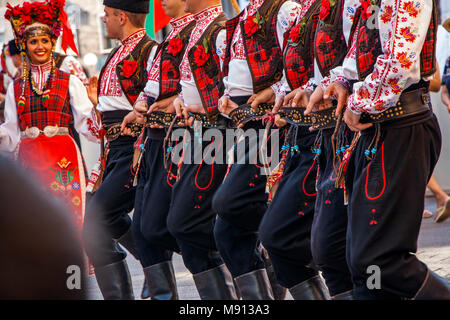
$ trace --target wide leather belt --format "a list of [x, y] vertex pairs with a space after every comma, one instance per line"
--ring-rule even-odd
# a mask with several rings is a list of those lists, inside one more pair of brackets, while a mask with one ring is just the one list
[[[106, 138], [108, 142], [114, 141], [115, 140], [120, 137], [122, 133], [121, 130], [121, 123], [115, 123], [117, 124], [105, 125], [104, 128], [106, 132]], [[135, 123], [130, 123], [132, 124], [127, 124], [127, 128], [131, 129], [131, 134], [128, 134], [129, 136], [136, 137], [140, 135], [142, 131], [143, 127], [143, 125]]]
[[304, 110], [305, 112], [306, 108], [298, 107], [293, 108], [291, 107], [285, 107], [280, 109], [278, 113], [282, 119], [287, 121], [288, 123], [297, 125], [302, 126], [311, 126], [313, 123], [312, 117], [309, 115], [304, 115]]
[[[169, 128], [177, 115], [174, 113], [167, 113], [159, 111], [154, 111], [146, 116], [147, 120], [146, 122], [146, 126], [149, 127], [153, 125], [158, 125]], [[202, 123], [202, 127], [206, 128], [210, 128], [227, 129], [227, 124], [222, 117], [217, 117], [217, 121], [211, 122], [206, 114], [189, 112], [189, 116], [194, 118], [194, 121], [198, 121]], [[174, 127], [178, 127], [178, 121], [174, 125]]]
[[159, 125], [168, 128], [176, 117], [176, 113], [168, 113], [160, 111], [154, 111], [149, 114], [146, 115], [146, 122], [145, 127], [150, 127], [154, 125]]
[[402, 93], [399, 100], [396, 105], [379, 114], [374, 114], [362, 113], [360, 123], [380, 123], [386, 121], [408, 117], [418, 114], [420, 114], [430, 110], [430, 104], [431, 100], [430, 95], [428, 89], [424, 88], [418, 89]]
[[65, 127], [51, 126], [47, 126], [42, 130], [38, 129], [40, 128], [34, 127], [30, 127], [26, 129], [27, 130], [21, 132], [21, 135], [22, 139], [34, 139], [38, 137], [38, 136], [42, 134], [48, 137], [53, 137], [57, 135], [65, 135], [69, 134], [69, 129]]
[[[396, 105], [378, 114], [362, 113], [360, 123], [381, 123], [387, 121], [399, 119], [423, 113], [430, 110], [430, 95], [427, 88], [418, 89], [402, 93], [399, 100]], [[330, 108], [311, 113], [312, 120], [314, 129], [324, 129], [335, 128], [338, 118], [335, 114], [336, 107]]]
[[251, 104], [245, 104], [241, 106], [230, 112], [229, 116], [231, 119], [233, 126], [237, 127], [237, 126], [245, 124], [250, 121], [258, 119], [263, 117], [270, 113], [273, 108], [273, 104], [260, 104], [257, 108], [257, 110], [253, 110], [251, 107]]

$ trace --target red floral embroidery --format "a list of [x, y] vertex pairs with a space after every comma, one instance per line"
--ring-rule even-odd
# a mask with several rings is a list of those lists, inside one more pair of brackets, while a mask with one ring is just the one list
[[400, 35], [408, 42], [414, 43], [413, 42], [415, 41], [416, 37], [411, 31], [411, 28], [409, 27], [405, 27], [400, 29]]
[[406, 56], [406, 52], [401, 52], [396, 55], [396, 58], [399, 62], [403, 68], [408, 69], [411, 67], [412, 63], [412, 61]]
[[403, 4], [403, 10], [404, 10], [412, 17], [417, 17], [417, 16], [419, 12], [414, 6], [414, 5], [413, 1], [408, 1]]
[[183, 43], [181, 39], [178, 37], [171, 39], [168, 46], [168, 51], [171, 55], [175, 57], [176, 56], [181, 52], [183, 47]]
[[129, 78], [137, 69], [137, 62], [135, 61], [129, 60], [125, 60], [123, 63], [123, 69], [122, 67], [123, 75], [124, 77]]
[[361, 4], [362, 11], [361, 15], [362, 19], [367, 20], [372, 14], [372, 10], [370, 9], [369, 11], [369, 9], [371, 6], [372, 5], [370, 0], [360, 0], [360, 4]]

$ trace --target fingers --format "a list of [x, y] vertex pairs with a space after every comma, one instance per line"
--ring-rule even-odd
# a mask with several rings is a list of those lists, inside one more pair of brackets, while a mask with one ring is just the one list
[[277, 98], [275, 102], [275, 104], [272, 110], [272, 113], [276, 114], [277, 113], [278, 113], [282, 106], [284, 99], [278, 98]]
[[260, 103], [261, 103], [259, 98], [255, 98], [251, 103], [251, 107], [253, 110], [257, 110], [258, 107]]
[[220, 112], [225, 114], [226, 112], [228, 99], [225, 97], [221, 97], [223, 98], [219, 99], [218, 108]]
[[291, 92], [285, 96], [283, 103], [284, 106], [289, 106], [291, 105], [291, 101], [295, 96], [297, 92], [297, 90], [295, 90]]
[[287, 123], [287, 121], [282, 119], [281, 119], [280, 115], [276, 115], [275, 118], [275, 125], [281, 128], [282, 127], [284, 127]]
[[292, 99], [291, 105], [293, 108], [297, 107], [297, 104], [298, 106], [300, 99], [303, 97], [304, 91], [302, 90], [299, 91], [298, 90]]
[[156, 102], [152, 104], [148, 110], [147, 113], [152, 113], [154, 111], [159, 110], [159, 106], [160, 106], [158, 102]]

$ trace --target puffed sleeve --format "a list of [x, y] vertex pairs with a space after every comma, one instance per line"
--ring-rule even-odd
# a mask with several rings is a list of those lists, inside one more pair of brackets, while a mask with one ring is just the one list
[[0, 150], [7, 152], [14, 152], [18, 145], [20, 141], [20, 130], [18, 120], [17, 110], [14, 92], [14, 86], [12, 82], [7, 91], [5, 101], [5, 109], [4, 111], [5, 121], [0, 127]]
[[100, 121], [97, 117], [93, 105], [88, 97], [86, 89], [81, 81], [76, 76], [70, 75], [69, 88], [70, 102], [74, 118], [74, 122], [75, 128], [79, 133], [84, 135], [89, 141], [95, 142], [99, 142], [101, 126]]

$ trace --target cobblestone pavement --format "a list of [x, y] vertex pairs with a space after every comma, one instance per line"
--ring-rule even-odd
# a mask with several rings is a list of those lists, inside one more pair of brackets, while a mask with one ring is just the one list
[[[423, 220], [418, 242], [418, 247], [417, 256], [430, 267], [429, 268], [450, 281], [450, 219], [440, 224], [434, 223], [432, 218]], [[199, 298], [191, 275], [184, 266], [182, 259], [179, 255], [174, 255], [174, 267], [176, 274], [177, 283], [180, 299], [185, 300], [198, 300]], [[127, 259], [132, 277], [136, 299], [140, 299], [140, 294], [144, 278], [140, 264], [129, 254]], [[102, 298], [94, 276], [91, 276], [88, 281], [88, 291], [89, 299], [97, 300]], [[426, 198], [426, 208], [434, 213], [436, 209], [436, 205], [433, 198]], [[288, 293], [287, 300], [293, 299]]]

